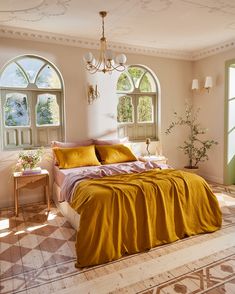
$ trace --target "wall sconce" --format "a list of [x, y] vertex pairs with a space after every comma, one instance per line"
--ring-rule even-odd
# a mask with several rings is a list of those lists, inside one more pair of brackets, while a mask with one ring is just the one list
[[[213, 85], [212, 78], [211, 76], [207, 76], [205, 79], [204, 87], [202, 87], [208, 91], [209, 94], [209, 91], [212, 87]], [[194, 91], [198, 91], [199, 89], [199, 80], [197, 79], [193, 79], [192, 81], [192, 85], [191, 89]]]
[[208, 93], [209, 93], [210, 88], [212, 88], [213, 82], [212, 81], [212, 77], [211, 76], [207, 76], [205, 79], [205, 81], [204, 88], [207, 89]]
[[199, 88], [199, 84], [198, 79], [193, 79], [192, 82], [192, 90], [198, 90]]
[[88, 98], [88, 104], [92, 104], [94, 101], [95, 100], [98, 98], [99, 98], [100, 95], [97, 89], [97, 85], [96, 84], [95, 89], [92, 85], [88, 85], [88, 94], [87, 92]]

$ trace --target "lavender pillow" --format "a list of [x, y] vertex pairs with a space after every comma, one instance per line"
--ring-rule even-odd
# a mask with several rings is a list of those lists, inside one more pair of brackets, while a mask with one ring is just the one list
[[72, 142], [68, 142], [52, 141], [51, 143], [51, 147], [69, 148], [70, 148], [82, 146], [89, 146], [94, 144], [92, 139], [86, 139], [88, 140], [83, 140]]
[[128, 139], [127, 138], [124, 138], [120, 139], [94, 139], [93, 142], [94, 145], [113, 145], [117, 144], [124, 143], [128, 142]]

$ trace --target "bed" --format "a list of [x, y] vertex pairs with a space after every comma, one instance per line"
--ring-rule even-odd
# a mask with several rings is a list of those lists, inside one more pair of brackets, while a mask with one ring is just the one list
[[[127, 161], [125, 155], [124, 162], [112, 162], [116, 148], [124, 148], [119, 144], [114, 145], [119, 147], [98, 147], [92, 144], [89, 150], [94, 149], [97, 161], [89, 154], [90, 163], [97, 163], [93, 165], [74, 167], [75, 156], [75, 150], [67, 168], [61, 168], [61, 157], [59, 166], [55, 165], [54, 170], [55, 179], [54, 188], [54, 198], [63, 213], [77, 231], [77, 239], [76, 243], [77, 261], [76, 266], [81, 267], [95, 265], [111, 261], [126, 255], [145, 251], [159, 245], [175, 241], [182, 238], [196, 234], [213, 232], [221, 228], [221, 212], [216, 198], [206, 181], [198, 175], [160, 166], [155, 163], [138, 161], [135, 157], [130, 157]], [[106, 148], [111, 150], [107, 156]], [[71, 162], [73, 167], [70, 168]]]

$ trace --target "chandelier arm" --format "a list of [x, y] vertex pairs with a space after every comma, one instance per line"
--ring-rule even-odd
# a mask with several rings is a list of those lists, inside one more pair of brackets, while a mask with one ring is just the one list
[[125, 70], [125, 65], [123, 64], [118, 64], [115, 66], [114, 67], [111, 63], [112, 70], [116, 70], [120, 72]]

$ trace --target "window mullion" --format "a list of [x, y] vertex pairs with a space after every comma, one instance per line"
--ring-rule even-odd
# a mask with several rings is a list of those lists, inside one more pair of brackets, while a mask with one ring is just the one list
[[37, 146], [38, 136], [38, 134], [36, 126], [36, 116], [35, 112], [36, 110], [37, 96], [37, 92], [30, 91], [29, 93], [30, 109], [31, 127], [32, 134], [32, 138], [33, 146]]

